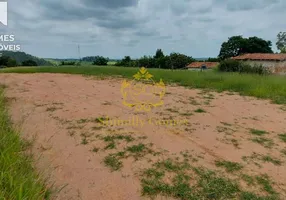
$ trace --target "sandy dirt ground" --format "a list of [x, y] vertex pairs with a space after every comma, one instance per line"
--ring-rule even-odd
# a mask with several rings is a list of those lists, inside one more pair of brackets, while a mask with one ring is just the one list
[[[81, 199], [86, 200], [95, 199], [99, 200], [114, 199], [149, 199], [141, 195], [140, 170], [149, 167], [154, 160], [171, 157], [175, 157], [186, 151], [190, 152], [197, 160], [196, 165], [201, 165], [210, 169], [216, 170], [215, 160], [224, 160], [241, 163], [243, 167], [243, 173], [254, 175], [267, 174], [275, 183], [274, 188], [286, 199], [286, 155], [280, 152], [286, 149], [286, 144], [279, 138], [279, 134], [286, 133], [286, 111], [282, 110], [280, 105], [275, 105], [266, 100], [260, 100], [250, 97], [244, 97], [227, 92], [219, 93], [197, 90], [176, 86], [168, 86], [163, 106], [155, 108], [150, 112], [137, 112], [123, 105], [120, 89], [122, 80], [109, 78], [101, 79], [78, 75], [56, 74], [1, 74], [0, 83], [8, 86], [5, 93], [9, 104], [10, 113], [13, 121], [20, 130], [23, 137], [34, 141], [32, 152], [35, 156], [37, 168], [49, 177], [49, 182], [58, 188], [63, 188], [53, 198], [62, 200]], [[98, 138], [115, 134], [128, 134], [135, 138], [130, 144], [141, 143], [148, 145], [156, 152], [162, 152], [158, 155], [148, 153], [137, 160], [130, 157], [122, 160], [123, 166], [120, 170], [112, 171], [103, 161], [108, 154], [116, 152], [126, 147], [127, 142], [116, 143], [117, 147], [106, 147], [107, 142]], [[254, 142], [255, 138], [263, 137], [251, 133], [251, 129], [262, 130], [268, 133], [262, 136], [268, 140], [264, 143]], [[122, 119], [131, 120], [130, 124], [118, 125], [111, 122], [116, 119]], [[266, 155], [280, 161], [280, 165], [259, 158]], [[176, 120], [179, 124], [160, 124], [159, 120], [168, 119]], [[109, 124], [106, 123], [106, 118], [110, 119]], [[162, 196], [156, 199], [168, 199]], [[105, 126], [100, 122], [105, 119]]]

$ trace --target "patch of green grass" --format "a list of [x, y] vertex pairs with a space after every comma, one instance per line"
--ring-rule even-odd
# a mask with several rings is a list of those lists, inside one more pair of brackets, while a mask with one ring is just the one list
[[110, 167], [113, 170], [111, 171], [116, 171], [122, 168], [123, 167], [123, 163], [115, 156], [111, 154], [110, 154], [104, 158], [104, 162], [106, 166]]
[[43, 180], [39, 175], [34, 169], [32, 157], [24, 153], [27, 147], [23, 141], [22, 141], [18, 132], [14, 130], [6, 109], [5, 100], [3, 94], [3, 90], [0, 86], [0, 167], [1, 171], [0, 176], [0, 199], [18, 200], [27, 199], [31, 200], [46, 199], [50, 199], [51, 191], [47, 189]]
[[126, 155], [126, 151], [122, 151], [118, 152], [114, 155], [120, 159], [122, 158], [126, 158], [127, 156]]
[[247, 184], [247, 185], [251, 186], [249, 185], [254, 185], [255, 181], [255, 178], [246, 174], [242, 174], [241, 177]]
[[158, 168], [160, 168], [170, 172], [176, 172], [181, 171], [185, 169], [189, 169], [190, 167], [191, 166], [187, 163], [185, 162], [181, 162], [173, 161], [172, 159], [168, 159], [160, 162], [158, 162], [154, 165]]
[[104, 148], [105, 150], [110, 149], [115, 149], [116, 147], [116, 141], [118, 141], [123, 140], [127, 142], [131, 142], [135, 140], [136, 139], [129, 135], [111, 135], [107, 136], [100, 138], [107, 143], [106, 147]]
[[[155, 163], [153, 168], [151, 168], [144, 170], [141, 181], [142, 189], [142, 195], [147, 196], [154, 197], [160, 194], [161, 195], [169, 197], [169, 196], [180, 199], [196, 199], [197, 195], [194, 190], [190, 185], [190, 176], [182, 172], [187, 168], [181, 166], [183, 163], [179, 163], [170, 159], [166, 160]], [[171, 179], [169, 183], [164, 182], [164, 178], [167, 172], [172, 172], [176, 174]]]
[[256, 179], [257, 183], [261, 185], [266, 192], [273, 195], [277, 194], [277, 192], [273, 189], [272, 184], [268, 176], [269, 175], [264, 174], [266, 175], [256, 176]]
[[273, 163], [275, 165], [280, 166], [282, 163], [283, 162], [278, 159], [270, 157], [272, 156], [267, 155], [266, 156], [262, 156], [261, 160], [262, 158], [262, 161], [267, 162]]
[[[214, 199], [221, 200], [227, 199], [254, 200], [270, 200], [279, 199], [272, 187], [270, 181], [263, 176], [251, 177], [245, 174], [243, 179], [250, 185], [254, 185], [256, 181], [263, 189], [271, 195], [269, 196], [257, 196], [256, 194], [245, 191], [241, 188], [237, 181], [224, 177], [220, 174], [202, 167], [195, 167], [191, 166], [186, 162], [180, 162], [170, 159], [160, 161], [155, 163], [152, 168], [146, 169], [142, 172], [141, 180], [142, 192], [143, 196], [148, 196], [152, 199], [155, 199], [158, 195], [173, 199], [190, 200], [199, 200], [203, 199], [208, 200]], [[224, 162], [222, 166], [225, 166]], [[238, 166], [230, 164], [233, 166]]]
[[207, 112], [203, 109], [200, 108], [196, 110], [193, 112], [200, 113], [205, 113]]
[[[252, 96], [263, 99], [269, 99], [278, 104], [286, 104], [286, 78], [281, 76], [268, 75], [262, 76], [254, 74], [224, 73], [213, 71], [207, 73], [203, 73], [194, 71], [178, 70], [172, 70], [174, 71], [159, 69], [147, 69], [154, 77], [154, 81], [159, 81], [162, 76], [165, 83], [176, 83], [182, 86], [186, 86], [191, 88], [195, 88], [213, 90], [219, 92], [225, 91], [232, 92], [236, 92], [241, 95]], [[119, 76], [132, 79], [132, 76], [138, 72], [138, 68], [107, 66], [102, 67], [100, 66], [77, 66], [55, 67], [46, 67], [22, 67], [1, 69], [0, 73], [61, 73], [76, 74], [100, 76]]]
[[226, 169], [226, 171], [231, 173], [237, 171], [241, 170], [244, 167], [241, 164], [233, 162], [227, 161], [215, 161], [215, 165], [218, 167], [222, 167]]
[[251, 192], [242, 192], [239, 199], [242, 200], [279, 200], [279, 197], [277, 195], [265, 196], [261, 197], [263, 196], [259, 196]]
[[109, 143], [103, 148], [106, 150], [111, 149], [115, 149], [116, 147], [116, 145], [114, 141], [113, 141]]
[[267, 138], [261, 137], [257, 138], [253, 138], [250, 140], [261, 145], [267, 148], [271, 148], [275, 145], [274, 144], [273, 140]]
[[137, 160], [142, 157], [143, 157], [148, 154], [155, 154], [157, 153], [152, 150], [153, 149], [148, 148], [145, 144], [141, 143], [137, 145], [128, 146], [125, 150], [131, 154], [128, 156], [132, 156], [136, 159], [134, 160]]
[[272, 164], [279, 166], [283, 163], [279, 159], [271, 157], [270, 155], [262, 155], [254, 152], [251, 156], [243, 156], [242, 159], [246, 162], [250, 160], [260, 160], [264, 162], [274, 163]]
[[146, 148], [145, 144], [139, 143], [141, 144], [135, 145], [129, 147], [128, 146], [126, 150], [132, 153], [139, 153], [143, 152]]
[[281, 140], [286, 143], [286, 134], [279, 134], [279, 136], [280, 140]]
[[250, 133], [254, 135], [261, 136], [269, 133], [267, 132], [262, 130], [252, 129], [251, 128]]
[[213, 172], [208, 170], [201, 170], [200, 175], [198, 186], [202, 188], [201, 192], [203, 193], [199, 195], [205, 197], [201, 199], [234, 199], [234, 198], [240, 191], [240, 189], [238, 183], [234, 181], [217, 175]]
[[106, 142], [112, 142], [116, 140], [125, 140], [127, 142], [131, 142], [135, 140], [136, 139], [129, 135], [113, 135], [111, 136], [107, 136], [103, 137], [103, 140]]
[[164, 171], [161, 171], [157, 169], [153, 168], [150, 168], [146, 170], [143, 172], [143, 176], [144, 175], [148, 178], [154, 178], [159, 180], [160, 179], [163, 177], [164, 177], [165, 173]]

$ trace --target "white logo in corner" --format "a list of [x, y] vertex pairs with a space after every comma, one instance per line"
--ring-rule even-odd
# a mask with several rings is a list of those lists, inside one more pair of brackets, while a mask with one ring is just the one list
[[0, 21], [3, 25], [7, 26], [8, 24], [8, 2], [0, 2]]

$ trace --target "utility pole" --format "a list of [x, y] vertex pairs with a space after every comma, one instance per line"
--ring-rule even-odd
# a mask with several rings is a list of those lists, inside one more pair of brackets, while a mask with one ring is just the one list
[[81, 63], [81, 58], [80, 49], [80, 45], [78, 45], [78, 51], [79, 59], [79, 63]]

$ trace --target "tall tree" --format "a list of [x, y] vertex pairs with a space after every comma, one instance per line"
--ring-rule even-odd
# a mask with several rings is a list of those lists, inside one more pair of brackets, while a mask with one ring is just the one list
[[282, 53], [286, 53], [286, 32], [282, 32], [278, 33], [277, 37], [277, 41], [276, 43], [277, 47], [281, 52]]
[[162, 50], [161, 49], [157, 49], [156, 53], [154, 57], [156, 59], [158, 59], [164, 57], [164, 54]]
[[267, 41], [261, 38], [256, 37], [244, 38], [241, 36], [234, 36], [227, 39], [229, 40], [225, 42], [221, 45], [221, 49], [219, 54], [219, 58], [222, 59], [226, 59], [232, 57], [233, 57], [246, 53], [273, 53], [272, 49], [271, 48], [272, 44], [271, 41]]
[[273, 53], [272, 48], [271, 50], [272, 43], [271, 41], [267, 41], [261, 38], [255, 37], [249, 37], [246, 43], [244, 44], [246, 45], [243, 50], [242, 48], [242, 53]]

